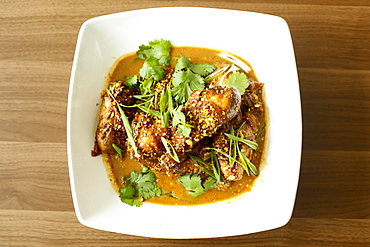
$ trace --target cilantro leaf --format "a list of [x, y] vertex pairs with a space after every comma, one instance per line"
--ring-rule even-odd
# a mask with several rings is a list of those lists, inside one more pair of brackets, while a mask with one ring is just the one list
[[156, 40], [149, 42], [149, 45], [142, 45], [140, 46], [138, 51], [137, 52], [137, 57], [138, 59], [142, 59], [144, 60], [150, 57], [154, 57], [154, 58], [158, 59], [159, 64], [162, 65], [168, 66], [171, 59], [170, 55], [170, 51], [172, 47], [172, 45], [170, 41], [161, 39], [162, 40]]
[[119, 189], [120, 195], [121, 200], [123, 198], [133, 198], [133, 196], [134, 196], [136, 192], [135, 193], [135, 188], [131, 186], [126, 186], [128, 187], [123, 187]]
[[154, 173], [149, 170], [148, 172], [147, 167], [144, 167], [142, 173], [141, 173], [136, 181], [136, 188], [137, 192], [136, 196], [141, 197], [146, 200], [151, 198], [155, 196], [161, 196], [162, 192], [162, 191], [156, 184], [156, 177]]
[[142, 204], [142, 200], [138, 199], [122, 198], [121, 197], [121, 201], [131, 206], [134, 206], [138, 207], [142, 206], [143, 202]]
[[238, 72], [234, 72], [236, 73], [231, 74], [226, 81], [226, 85], [230, 87], [232, 87], [236, 89], [240, 92], [241, 95], [243, 95], [246, 89], [249, 85], [248, 79], [246, 75], [244, 73]]
[[172, 82], [174, 86], [172, 90], [172, 92], [176, 101], [180, 104], [185, 103], [193, 90], [202, 89], [204, 89], [204, 82], [203, 78], [199, 75], [194, 73], [190, 70], [181, 70], [174, 73], [172, 78]]
[[205, 191], [207, 191], [214, 188], [218, 188], [217, 187], [216, 179], [212, 178], [213, 177], [208, 177], [204, 183], [203, 184]]
[[150, 171], [145, 171], [147, 172], [142, 172], [140, 176], [136, 179], [136, 182], [138, 186], [142, 186], [140, 185], [146, 182], [154, 183], [156, 181], [156, 177], [154, 173]]
[[125, 183], [128, 184], [134, 184], [139, 177], [139, 173], [135, 170], [131, 172], [130, 171], [130, 176], [126, 178], [123, 178]]
[[138, 85], [139, 81], [139, 76], [137, 75], [133, 75], [135, 76], [127, 77], [125, 78], [124, 85], [125, 85], [130, 88], [134, 88]]
[[142, 95], [146, 95], [151, 93], [153, 86], [154, 82], [152, 78], [148, 79], [144, 79], [146, 80], [142, 81], [139, 87]]
[[177, 108], [172, 110], [173, 117], [172, 120], [172, 125], [173, 127], [177, 127], [177, 131], [182, 135], [186, 137], [189, 137], [190, 135], [192, 126], [188, 124], [186, 124], [186, 120], [185, 115], [181, 110], [182, 107], [181, 106]]
[[189, 137], [191, 132], [191, 127], [190, 127], [186, 125], [181, 125], [183, 124], [177, 126], [177, 130], [181, 135], [185, 137]]
[[186, 56], [181, 56], [178, 60], [178, 62], [175, 67], [175, 71], [181, 70], [185, 68], [187, 68], [191, 70], [193, 72], [202, 76], [205, 76], [213, 72], [216, 68], [216, 66], [209, 64], [194, 64], [190, 62], [189, 58], [185, 57]]
[[142, 171], [140, 172], [145, 173], [151, 172], [150, 171], [150, 169], [146, 166], [142, 166]]
[[182, 107], [183, 106], [181, 106], [177, 108], [172, 110], [173, 117], [172, 122], [173, 127], [175, 127], [179, 124], [185, 123], [186, 121], [185, 114], [181, 111]]
[[201, 183], [203, 182], [198, 174], [186, 174], [188, 175], [184, 175], [179, 178], [179, 182], [183, 185], [185, 189], [189, 191], [189, 195], [190, 194], [195, 197], [197, 197], [204, 193], [204, 189]]
[[129, 177], [122, 178], [126, 186], [119, 189], [120, 197], [121, 201], [129, 205], [138, 207], [141, 206], [143, 201], [151, 198], [155, 196], [161, 196], [162, 192], [161, 188], [157, 186], [156, 181], [156, 177], [154, 173], [146, 166], [142, 166], [141, 174], [135, 170], [131, 172]]
[[142, 77], [145, 79], [153, 78], [153, 79], [157, 81], [162, 80], [165, 76], [165, 72], [164, 68], [160, 65], [159, 61], [155, 57], [151, 56], [145, 60], [143, 67], [142, 67], [139, 72], [141, 77]]
[[202, 180], [199, 174], [186, 174], [188, 175], [184, 175], [179, 178], [179, 182], [183, 185], [185, 189], [189, 191], [189, 194], [193, 196], [193, 197], [197, 197], [199, 196], [210, 189], [218, 187], [217, 186], [216, 181], [213, 177], [208, 177], [206, 181], [202, 184]]
[[120, 194], [119, 198], [120, 196], [121, 201], [127, 204], [132, 206], [136, 206], [138, 207], [142, 205], [142, 200], [140, 199], [135, 199], [134, 197], [136, 192], [135, 188], [131, 186], [126, 186], [128, 187], [123, 187], [119, 189]]
[[203, 76], [205, 76], [212, 72], [217, 68], [213, 65], [207, 64], [195, 64], [191, 63], [189, 59], [185, 56], [181, 56], [178, 61], [175, 67], [175, 71], [173, 75], [172, 80], [173, 87], [172, 92], [177, 103], [180, 104], [186, 102], [191, 92], [198, 89], [204, 89], [204, 80]]

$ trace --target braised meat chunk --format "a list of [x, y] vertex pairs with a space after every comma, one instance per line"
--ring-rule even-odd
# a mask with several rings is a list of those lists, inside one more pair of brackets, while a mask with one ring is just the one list
[[249, 86], [244, 95], [242, 100], [244, 105], [249, 109], [253, 110], [256, 115], [261, 116], [262, 116], [263, 112], [263, 105], [262, 94], [263, 84], [259, 82], [253, 80], [249, 80]]
[[217, 87], [200, 90], [196, 90], [191, 93], [188, 100], [185, 105], [184, 110], [186, 117], [191, 125], [195, 126], [191, 134], [195, 142], [196, 142], [207, 136], [210, 137], [224, 124], [236, 116], [240, 108], [241, 101], [241, 97], [239, 92], [233, 88], [221, 86], [217, 86]]
[[[230, 142], [231, 140], [224, 133], [230, 133], [230, 130], [232, 127], [235, 131], [235, 136], [245, 140], [256, 142], [258, 131], [259, 122], [256, 116], [251, 112], [246, 112], [244, 113], [240, 113], [237, 118], [234, 118], [230, 123], [223, 125], [215, 135], [213, 135], [213, 147], [225, 153], [229, 153], [229, 149], [235, 147], [231, 147]], [[243, 177], [244, 169], [237, 161], [230, 165], [230, 158], [226, 156], [219, 152], [218, 155], [221, 170], [226, 180], [233, 181], [239, 180]], [[253, 149], [249, 146], [243, 142], [239, 142], [238, 147], [245, 157], [249, 160], [255, 162], [253, 154], [255, 153]]]
[[124, 84], [120, 81], [111, 84], [109, 88], [108, 87], [109, 93], [105, 90], [102, 94], [102, 102], [99, 116], [99, 120], [96, 133], [96, 142], [101, 152], [106, 153], [116, 153], [113, 147], [113, 143], [114, 144], [123, 149], [125, 149], [125, 141], [127, 136], [122, 122], [121, 115], [117, 107], [117, 103], [123, 103], [121, 104], [131, 105], [133, 102], [132, 91], [124, 86]]
[[[226, 180], [231, 181], [235, 181], [239, 180], [243, 177], [244, 169], [239, 163], [235, 162], [232, 164], [230, 164], [230, 159], [221, 153], [217, 153], [218, 158], [221, 170]], [[229, 133], [230, 131], [231, 126], [229, 125], [224, 125], [213, 137], [213, 147], [225, 153], [229, 153], [230, 146], [230, 142], [229, 138], [223, 133]]]
[[[136, 158], [142, 161], [145, 160], [152, 162], [157, 160], [165, 151], [161, 138], [165, 138], [169, 135], [170, 131], [168, 128], [162, 128], [162, 124], [160, 120], [154, 116], [153, 116], [141, 111], [136, 113], [134, 118], [131, 124], [132, 132], [138, 151], [139, 156], [134, 158]], [[132, 158], [134, 155], [132, 147], [129, 143], [128, 150], [131, 154]]]

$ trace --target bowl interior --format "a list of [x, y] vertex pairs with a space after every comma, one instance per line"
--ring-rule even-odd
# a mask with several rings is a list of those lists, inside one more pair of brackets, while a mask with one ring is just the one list
[[[71, 77], [68, 107], [67, 134], [68, 158], [72, 193], [77, 217], [81, 223], [92, 228], [134, 235], [164, 238], [195, 238], [218, 237], [245, 234], [281, 227], [289, 221], [293, 209], [299, 173], [302, 135], [299, 87], [294, 54], [289, 28], [283, 19], [275, 16], [242, 11], [201, 8], [179, 8], [175, 7], [138, 10], [120, 13], [99, 17], [86, 21], [81, 28], [78, 39]], [[110, 185], [101, 157], [91, 157], [91, 150], [93, 146], [100, 101], [100, 91], [104, 89], [105, 77], [116, 59], [125, 54], [136, 51], [138, 46], [152, 40], [161, 38], [170, 40], [175, 46], [195, 46], [223, 50], [240, 56], [251, 64], [259, 80], [265, 84], [266, 101], [269, 109], [268, 136], [269, 143], [265, 163], [252, 191], [238, 198], [213, 204], [186, 207], [180, 206], [166, 206], [147, 204], [139, 208], [128, 206], [122, 203]]]

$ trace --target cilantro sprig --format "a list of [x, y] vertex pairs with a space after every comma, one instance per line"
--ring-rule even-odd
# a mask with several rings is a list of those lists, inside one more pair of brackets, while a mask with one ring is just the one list
[[121, 201], [129, 205], [139, 207], [143, 204], [143, 201], [152, 198], [156, 196], [161, 196], [162, 192], [161, 188], [157, 186], [156, 181], [156, 177], [154, 173], [146, 166], [142, 166], [141, 174], [135, 170], [131, 172], [129, 177], [123, 177], [124, 186], [119, 189], [120, 197]]
[[210, 150], [210, 162], [207, 162], [197, 156], [189, 155], [189, 156], [201, 169], [205, 173], [210, 176], [203, 182], [199, 174], [190, 174], [184, 175], [179, 178], [179, 181], [183, 186], [193, 197], [197, 197], [209, 190], [215, 188], [217, 188], [217, 184], [225, 181], [221, 173], [221, 170], [217, 155], [215, 154], [214, 150]]
[[157, 81], [162, 80], [165, 75], [165, 69], [161, 66], [168, 66], [171, 59], [170, 53], [172, 46], [171, 41], [160, 39], [162, 40], [156, 40], [149, 42], [149, 45], [143, 45], [139, 46], [139, 50], [137, 52], [137, 59], [145, 60], [143, 67], [140, 70], [140, 76], [146, 79], [152, 78]]
[[172, 110], [172, 126], [177, 128], [177, 131], [182, 135], [186, 137], [189, 137], [192, 129], [195, 127], [191, 125], [186, 123], [186, 119], [185, 114], [181, 111], [182, 107], [183, 106], [180, 106], [175, 109]]
[[149, 58], [149, 57], [153, 57], [157, 59], [159, 64], [161, 65], [168, 66], [171, 59], [170, 54], [170, 50], [171, 52], [172, 45], [170, 41], [161, 39], [162, 40], [156, 40], [149, 42], [149, 45], [143, 45], [139, 46], [139, 50], [135, 53], [137, 53], [137, 58], [140, 59], [145, 60]]
[[246, 74], [239, 72], [235, 72], [231, 74], [230, 74], [228, 78], [226, 80], [226, 86], [232, 87], [238, 90], [242, 96], [245, 92], [246, 88], [248, 88], [249, 84], [248, 78], [247, 78]]
[[217, 187], [216, 181], [213, 177], [209, 177], [203, 182], [199, 174], [186, 174], [188, 175], [184, 175], [179, 178], [179, 181], [189, 193], [191, 195], [194, 197], [198, 197], [202, 194], [209, 190]]
[[175, 71], [173, 75], [172, 80], [173, 87], [172, 92], [177, 103], [182, 104], [186, 102], [191, 92], [198, 89], [204, 89], [205, 85], [204, 84], [205, 82], [203, 77], [213, 72], [217, 68], [213, 65], [209, 64], [193, 64], [186, 56], [181, 56], [178, 61], [175, 67]]
[[162, 80], [165, 76], [165, 71], [163, 67], [160, 64], [157, 58], [150, 56], [145, 61], [143, 66], [140, 70], [139, 72], [141, 77], [142, 77], [145, 79], [153, 78], [153, 79], [157, 81]]

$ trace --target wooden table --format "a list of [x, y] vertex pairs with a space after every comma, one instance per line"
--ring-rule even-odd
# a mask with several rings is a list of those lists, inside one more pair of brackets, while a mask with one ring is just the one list
[[[249, 0], [152, 1], [98, 0], [83, 1], [63, 0], [21, 0], [17, 1], [3, 0], [0, 4], [0, 193], [0, 246], [216, 246], [370, 246], [370, 2], [366, 0], [351, 1], [339, 0]], [[295, 207], [292, 218], [287, 225], [278, 229], [247, 235], [215, 239], [174, 240], [154, 239], [104, 232], [83, 226], [76, 219], [72, 202], [69, 180], [66, 147], [66, 121], [67, 99], [71, 67], [79, 28], [84, 21], [92, 17], [122, 11], [163, 6], [199, 6], [253, 11], [277, 15], [285, 18], [291, 29], [300, 80], [303, 117], [303, 148], [300, 179]]]

